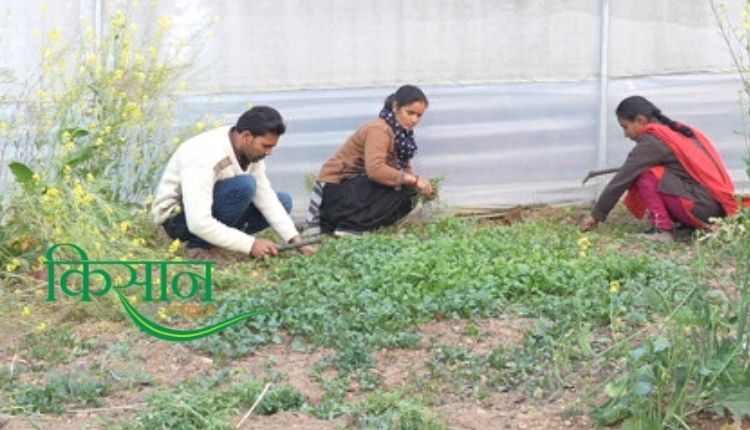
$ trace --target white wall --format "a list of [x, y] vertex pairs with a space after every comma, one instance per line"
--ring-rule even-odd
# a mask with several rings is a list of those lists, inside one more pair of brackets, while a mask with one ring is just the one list
[[[139, 15], [145, 30], [160, 14], [171, 15], [181, 36], [198, 31], [197, 44], [203, 45], [189, 86], [193, 93], [320, 88], [370, 87], [408, 82], [423, 84], [468, 84], [518, 81], [581, 80], [597, 78], [599, 48], [600, 0], [214, 0], [183, 0], [163, 1], [155, 8], [150, 0], [140, 0]], [[616, 77], [680, 72], [717, 71], [730, 69], [730, 59], [718, 33], [709, 0], [611, 0], [610, 74]], [[80, 32], [79, 20], [92, 23], [96, 1], [101, 1], [104, 17], [120, 7], [131, 5], [133, 0], [0, 0], [0, 48], [4, 53], [0, 66], [12, 69], [20, 79], [35, 69], [44, 35], [58, 26], [69, 36]], [[738, 19], [743, 0], [728, 0], [729, 8]]]

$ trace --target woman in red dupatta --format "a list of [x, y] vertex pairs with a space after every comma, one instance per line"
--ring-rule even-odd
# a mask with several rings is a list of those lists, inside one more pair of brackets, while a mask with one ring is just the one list
[[625, 205], [640, 220], [647, 213], [652, 226], [644, 235], [655, 240], [671, 240], [673, 231], [677, 224], [692, 229], [707, 228], [709, 218], [733, 215], [739, 207], [734, 197], [735, 187], [722, 159], [712, 142], [696, 129], [674, 121], [663, 114], [653, 103], [640, 96], [632, 96], [623, 100], [616, 109], [617, 119], [626, 137], [636, 142], [625, 162], [600, 195], [590, 215], [582, 224], [582, 229], [587, 231], [606, 219], [608, 214], [626, 191]]

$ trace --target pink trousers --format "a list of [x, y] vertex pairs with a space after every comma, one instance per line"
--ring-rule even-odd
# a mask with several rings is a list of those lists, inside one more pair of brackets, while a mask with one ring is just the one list
[[636, 186], [639, 193], [648, 210], [650, 222], [656, 227], [665, 230], [672, 230], [674, 227], [674, 222], [678, 221], [684, 224], [695, 227], [695, 219], [688, 211], [685, 207], [682, 200], [677, 196], [661, 193], [657, 190], [661, 180], [648, 170], [637, 179]]

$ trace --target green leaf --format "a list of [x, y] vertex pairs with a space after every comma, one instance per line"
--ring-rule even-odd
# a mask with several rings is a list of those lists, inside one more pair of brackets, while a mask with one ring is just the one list
[[663, 426], [652, 418], [644, 416], [638, 416], [629, 418], [622, 423], [621, 430], [659, 430], [663, 429]]
[[20, 184], [25, 184], [31, 182], [34, 174], [33, 170], [26, 165], [22, 163], [18, 162], [12, 162], [8, 165], [11, 171], [15, 177], [16, 181]]
[[743, 387], [735, 387], [731, 389], [717, 393], [715, 400], [717, 404], [729, 410], [737, 418], [748, 416], [750, 417], [750, 386], [745, 386]]
[[633, 393], [639, 396], [646, 396], [653, 391], [653, 385], [646, 381], [638, 381], [633, 386]]
[[577, 338], [577, 342], [581, 350], [585, 356], [591, 356], [596, 355], [592, 348], [590, 343], [589, 338], [591, 331], [591, 326], [587, 324], [583, 328], [579, 333]]
[[79, 149], [68, 156], [64, 162], [64, 164], [72, 168], [79, 164], [88, 160], [93, 156], [94, 145], [88, 145]]
[[671, 347], [671, 344], [667, 338], [661, 335], [659, 335], [654, 339], [653, 344], [654, 352], [658, 353], [663, 351]]
[[592, 418], [600, 425], [610, 426], [615, 424], [630, 416], [630, 412], [627, 407], [628, 406], [617, 401], [611, 400], [604, 405], [593, 410], [591, 414]]
[[88, 130], [83, 128], [77, 127], [72, 127], [70, 128], [64, 129], [63, 132], [66, 132], [70, 134], [72, 140], [74, 140], [78, 138], [78, 137], [82, 137], [86, 136], [90, 134]]
[[646, 347], [642, 346], [630, 351], [630, 355], [634, 360], [638, 360], [647, 354], [648, 351]]
[[618, 397], [623, 394], [625, 390], [625, 386], [624, 382], [620, 381], [620, 382], [606, 384], [605, 388], [605, 392], [609, 397], [614, 398]]

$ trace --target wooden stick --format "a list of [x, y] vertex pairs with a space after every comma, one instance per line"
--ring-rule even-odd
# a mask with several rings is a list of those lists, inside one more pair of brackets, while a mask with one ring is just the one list
[[11, 382], [13, 378], [14, 368], [15, 363], [18, 356], [18, 355], [19, 354], [15, 353], [12, 359], [9, 370], [9, 379]]
[[105, 407], [99, 408], [77, 409], [72, 409], [65, 411], [65, 414], [72, 414], [87, 413], [108, 411], [115, 410], [131, 410], [141, 408], [146, 403], [140, 403], [133, 405], [128, 405]]
[[591, 170], [582, 181], [581, 185], [583, 185], [590, 179], [597, 176], [614, 173], [620, 170], [618, 169], [620, 168], [607, 168], [609, 169], [595, 170]]
[[263, 398], [271, 385], [271, 383], [267, 383], [266, 385], [258, 397], [255, 402], [245, 415], [244, 415], [240, 421], [235, 428], [239, 429], [244, 422], [251, 414]]

